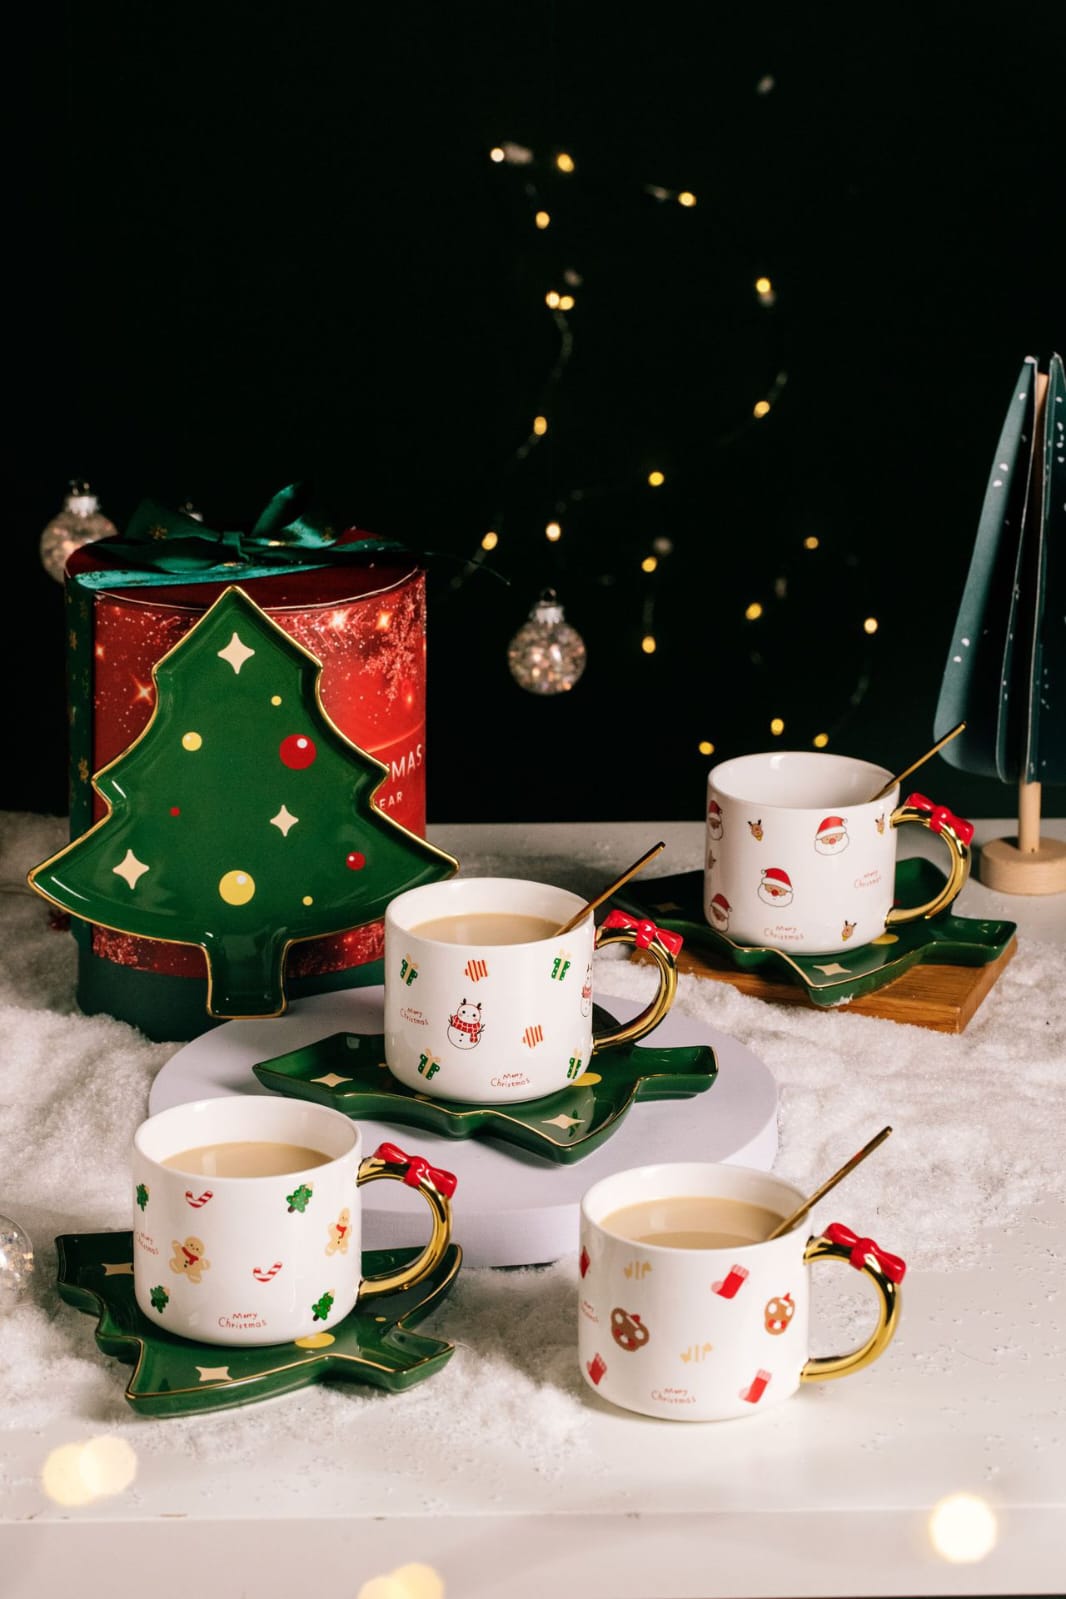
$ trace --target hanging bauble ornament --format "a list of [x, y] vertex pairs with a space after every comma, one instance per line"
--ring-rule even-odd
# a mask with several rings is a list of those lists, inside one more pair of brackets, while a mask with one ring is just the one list
[[70, 480], [61, 511], [47, 525], [41, 534], [39, 547], [41, 562], [48, 575], [60, 583], [64, 583], [66, 562], [73, 551], [88, 543], [117, 535], [117, 527], [100, 511], [98, 499], [88, 483], [82, 480]]
[[10, 1311], [28, 1289], [35, 1267], [33, 1246], [27, 1234], [17, 1223], [4, 1216], [0, 1216], [0, 1315]]
[[508, 663], [512, 676], [521, 688], [537, 695], [553, 695], [571, 690], [583, 673], [586, 663], [586, 646], [578, 632], [566, 622], [563, 609], [554, 589], [545, 589], [531, 610], [528, 619], [512, 638], [508, 647]]

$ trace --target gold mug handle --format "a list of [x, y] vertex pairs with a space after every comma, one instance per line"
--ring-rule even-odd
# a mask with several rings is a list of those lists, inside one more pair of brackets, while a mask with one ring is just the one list
[[894, 828], [908, 824], [919, 824], [940, 835], [948, 847], [950, 854], [950, 868], [948, 878], [942, 891], [926, 904], [913, 907], [892, 907], [885, 920], [885, 928], [922, 919], [929, 919], [944, 910], [960, 893], [968, 878], [971, 861], [970, 846], [974, 831], [973, 824], [956, 816], [945, 807], [938, 806], [921, 794], [913, 793], [891, 813], [890, 825]]
[[898, 1288], [906, 1269], [902, 1258], [884, 1253], [870, 1238], [860, 1238], [843, 1225], [835, 1222], [820, 1236], [809, 1240], [804, 1253], [804, 1264], [823, 1259], [841, 1260], [862, 1271], [872, 1279], [880, 1293], [878, 1324], [870, 1338], [856, 1350], [844, 1355], [809, 1358], [800, 1372], [800, 1382], [819, 1381], [847, 1375], [862, 1369], [880, 1356], [893, 1338], [898, 1322], [900, 1303]]
[[429, 1205], [432, 1217], [432, 1233], [429, 1243], [419, 1256], [402, 1268], [365, 1277], [360, 1286], [359, 1299], [376, 1297], [414, 1286], [430, 1274], [442, 1259], [451, 1237], [451, 1215], [450, 1198], [458, 1184], [454, 1174], [434, 1167], [421, 1155], [409, 1155], [391, 1143], [382, 1143], [373, 1154], [361, 1162], [357, 1177], [357, 1187], [382, 1178], [397, 1180], [417, 1189]]
[[614, 943], [627, 943], [651, 955], [658, 966], [659, 988], [651, 1002], [638, 1016], [614, 1029], [593, 1036], [592, 1051], [594, 1055], [608, 1048], [635, 1042], [653, 1030], [667, 1014], [675, 998], [677, 986], [676, 958], [683, 941], [681, 935], [658, 928], [651, 920], [632, 917], [620, 910], [611, 910], [596, 931], [595, 946], [597, 950]]

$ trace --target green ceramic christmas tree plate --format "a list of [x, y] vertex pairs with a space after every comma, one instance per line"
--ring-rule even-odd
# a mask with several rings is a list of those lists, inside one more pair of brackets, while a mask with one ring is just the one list
[[[864, 947], [831, 954], [804, 956], [762, 947], [741, 945], [709, 926], [703, 911], [704, 873], [698, 870], [649, 880], [639, 887], [629, 885], [613, 897], [614, 903], [634, 915], [653, 918], [660, 927], [683, 934], [687, 954], [718, 957], [740, 970], [757, 972], [768, 978], [804, 985], [811, 1003], [823, 1006], [840, 1005], [882, 987], [918, 963], [982, 966], [1000, 957], [1016, 933], [1015, 922], [964, 918], [947, 911], [931, 919], [901, 924]], [[904, 906], [928, 903], [943, 887], [945, 875], [931, 862], [920, 856], [897, 861], [894, 903]]]
[[[504, 1105], [484, 1105], [430, 1098], [396, 1081], [385, 1064], [383, 1035], [342, 1032], [253, 1066], [254, 1075], [267, 1088], [286, 1095], [312, 1100], [356, 1117], [387, 1120], [458, 1139], [479, 1135], [500, 1139], [558, 1163], [571, 1163], [588, 1155], [615, 1131], [634, 1102], [690, 1098], [712, 1087], [718, 1072], [716, 1054], [710, 1045], [674, 1046], [620, 1045], [592, 1057], [590, 1068], [566, 1088], [538, 1099]], [[599, 1006], [592, 1007], [595, 1032], [618, 1026], [616, 1019]]]
[[[436, 1269], [417, 1286], [370, 1301], [366, 1310], [358, 1306], [329, 1333], [319, 1333], [306, 1340], [255, 1348], [201, 1344], [166, 1332], [143, 1317], [134, 1297], [131, 1232], [62, 1235], [56, 1239], [59, 1294], [64, 1301], [99, 1318], [95, 1340], [102, 1351], [134, 1366], [124, 1396], [136, 1411], [157, 1417], [207, 1413], [279, 1396], [319, 1380], [357, 1380], [395, 1393], [436, 1373], [452, 1356], [454, 1345], [408, 1330], [432, 1311], [452, 1287], [461, 1265], [461, 1249], [451, 1243]], [[393, 1270], [419, 1253], [417, 1249], [366, 1251], [363, 1266], [367, 1274]]]

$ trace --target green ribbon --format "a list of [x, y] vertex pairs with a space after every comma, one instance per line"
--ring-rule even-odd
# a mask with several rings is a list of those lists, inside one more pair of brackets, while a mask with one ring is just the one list
[[73, 576], [71, 581], [84, 589], [171, 585], [246, 579], [351, 562], [371, 552], [403, 550], [401, 543], [372, 536], [341, 542], [329, 525], [318, 520], [308, 510], [308, 492], [302, 484], [287, 485], [273, 497], [249, 532], [212, 529], [186, 513], [166, 507], [151, 499], [141, 500], [123, 535], [99, 541], [92, 548], [113, 560], [107, 571], [84, 571]]

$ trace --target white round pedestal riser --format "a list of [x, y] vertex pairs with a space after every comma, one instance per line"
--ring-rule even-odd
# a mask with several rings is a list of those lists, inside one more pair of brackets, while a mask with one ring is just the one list
[[[616, 1131], [581, 1161], [560, 1165], [501, 1141], [478, 1137], [456, 1140], [399, 1123], [363, 1120], [364, 1148], [371, 1151], [386, 1139], [458, 1176], [453, 1203], [453, 1236], [468, 1267], [544, 1264], [579, 1250], [579, 1200], [592, 1183], [615, 1172], [665, 1159], [728, 1162], [770, 1171], [777, 1155], [777, 1084], [768, 1068], [742, 1044], [701, 1021], [685, 1016], [674, 1007], [648, 1040], [657, 1047], [710, 1044], [716, 1052], [719, 1076], [709, 1090], [688, 1099], [633, 1104]], [[385, 991], [377, 986], [297, 1000], [282, 1018], [232, 1021], [184, 1045], [162, 1066], [150, 1090], [149, 1113], [213, 1095], [270, 1093], [253, 1074], [252, 1066], [339, 1032], [382, 1033]], [[425, 1245], [427, 1233], [423, 1207], [411, 1207], [397, 1183], [375, 1183], [362, 1191], [363, 1247], [368, 1250]], [[598, 1003], [623, 1022], [642, 1009], [640, 1002], [598, 995]]]

